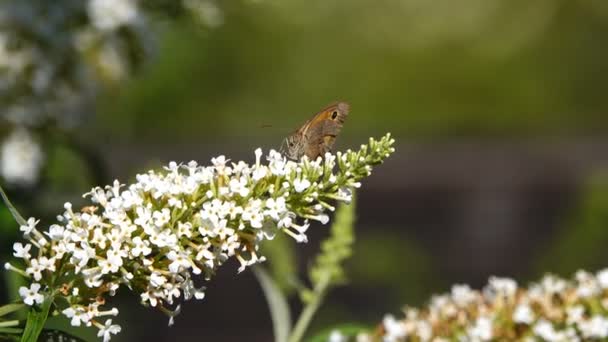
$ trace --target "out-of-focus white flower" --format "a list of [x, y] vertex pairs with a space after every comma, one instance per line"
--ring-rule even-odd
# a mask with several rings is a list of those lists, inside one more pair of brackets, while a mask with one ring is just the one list
[[492, 319], [488, 317], [479, 317], [476, 321], [474, 325], [469, 329], [468, 334], [471, 339], [475, 341], [487, 341], [491, 339], [493, 335], [492, 328]]
[[127, 58], [123, 54], [116, 42], [106, 42], [100, 49], [98, 53], [97, 60], [98, 66], [105, 77], [112, 81], [118, 81], [124, 79], [128, 74]]
[[88, 9], [88, 13], [92, 23], [97, 29], [111, 31], [128, 24], [132, 23], [138, 16], [137, 4], [135, 0], [89, 0]]
[[582, 333], [583, 337], [591, 339], [603, 339], [608, 337], [608, 319], [602, 316], [596, 315], [590, 319], [585, 321], [581, 321], [577, 324]]
[[488, 286], [484, 289], [484, 293], [492, 299], [496, 296], [502, 296], [508, 298], [514, 298], [517, 288], [517, 283], [513, 279], [505, 278], [494, 277], [490, 277]]
[[551, 323], [545, 319], [541, 319], [534, 325], [533, 330], [534, 334], [539, 337], [545, 340], [550, 341], [558, 341], [560, 336]]
[[383, 326], [385, 330], [384, 341], [389, 342], [393, 341], [397, 341], [407, 335], [407, 331], [404, 323], [395, 319], [393, 315], [386, 315], [383, 320]]
[[348, 340], [348, 338], [341, 333], [341, 332], [337, 330], [333, 330], [330, 334], [328, 338], [327, 342], [347, 342]]
[[534, 320], [534, 314], [532, 310], [528, 304], [519, 304], [515, 309], [513, 313], [513, 317], [512, 318], [515, 323], [531, 324]]
[[471, 303], [476, 299], [476, 294], [468, 285], [464, 284], [457, 284], [452, 287], [451, 293], [453, 302], [458, 306], [462, 307], [466, 306]]
[[404, 341], [452, 341], [519, 340], [529, 342], [540, 340], [550, 342], [575, 342], [608, 338], [608, 316], [601, 310], [608, 307], [608, 292], [602, 290], [600, 278], [604, 277], [602, 270], [596, 275], [583, 271], [577, 271], [574, 280], [562, 279], [552, 275], [547, 275], [538, 283], [533, 283], [527, 288], [521, 288], [511, 279], [491, 277], [482, 292], [472, 289], [466, 285], [454, 285], [450, 294], [434, 295], [426, 308], [420, 309], [409, 307], [404, 309], [405, 317], [399, 321], [393, 318], [382, 322], [383, 327], [404, 327], [405, 335], [399, 339], [381, 329], [380, 339], [370, 338], [374, 341], [381, 340], [387, 335], [387, 340]]
[[585, 297], [590, 297], [598, 294], [601, 290], [596, 278], [593, 274], [582, 270], [580, 270], [576, 273], [575, 277], [578, 283], [577, 290], [577, 294], [582, 297], [587, 298]]
[[585, 308], [581, 305], [577, 305], [566, 309], [566, 323], [571, 324], [576, 324], [582, 322], [584, 318]]
[[604, 269], [598, 272], [597, 271], [596, 277], [598, 282], [601, 287], [601, 288], [606, 289], [608, 288], [608, 269]]
[[0, 158], [0, 172], [5, 180], [11, 184], [26, 186], [30, 186], [36, 183], [39, 178], [39, 174], [44, 160], [44, 155], [41, 147], [27, 130], [22, 128], [16, 129], [3, 141]]

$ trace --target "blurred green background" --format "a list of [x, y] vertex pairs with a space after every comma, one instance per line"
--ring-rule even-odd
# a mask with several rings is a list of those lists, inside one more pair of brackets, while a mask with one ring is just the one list
[[[62, 210], [63, 200], [83, 204], [80, 195], [101, 182], [130, 181], [136, 173], [172, 160], [205, 162], [221, 153], [234, 160], [252, 161], [255, 147], [278, 148], [282, 139], [325, 105], [338, 99], [351, 102], [352, 111], [337, 142], [337, 149], [356, 148], [370, 136], [379, 137], [390, 130], [398, 143], [396, 155], [376, 170], [360, 191], [354, 255], [348, 264], [350, 283], [333, 291], [314, 322], [312, 332], [347, 321], [373, 325], [387, 312], [397, 313], [402, 305], [422, 305], [433, 293], [447, 291], [453, 282], [482, 286], [489, 275], [510, 276], [524, 284], [548, 271], [568, 276], [581, 267], [592, 271], [604, 267], [608, 254], [602, 246], [608, 241], [608, 135], [608, 43], [608, 2], [601, 0], [465, 0], [457, 3], [446, 0], [346, 0], [270, 1], [218, 1], [223, 21], [218, 27], [204, 27], [184, 18], [154, 22], [159, 31], [157, 56], [143, 65], [132, 78], [102, 81], [102, 91], [96, 96], [96, 114], [70, 130], [50, 126], [36, 131], [47, 156], [40, 183], [31, 188], [7, 187], [24, 215], [51, 219]], [[209, 284], [206, 301], [186, 304], [174, 327], [166, 328], [163, 314], [142, 308], [126, 291], [119, 297], [123, 330], [116, 341], [177, 340], [250, 341], [270, 341], [272, 329], [262, 293], [249, 272], [236, 276], [236, 265], [229, 265]], [[309, 244], [297, 246], [299, 268], [304, 272], [317, 250], [327, 228], [313, 225]], [[17, 229], [5, 210], [1, 212], [2, 251], [9, 251]]]

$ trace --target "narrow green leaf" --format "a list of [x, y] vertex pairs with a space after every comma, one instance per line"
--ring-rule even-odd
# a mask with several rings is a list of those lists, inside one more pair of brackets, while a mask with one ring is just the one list
[[35, 306], [30, 308], [28, 315], [26, 324], [25, 329], [21, 338], [21, 342], [36, 342], [40, 334], [43, 329], [47, 319], [49, 312], [51, 306], [53, 302], [53, 297], [46, 297], [43, 303], [39, 306]]
[[8, 304], [0, 307], [0, 317], [4, 316], [8, 314], [16, 311], [21, 309], [25, 307], [25, 304], [21, 303], [11, 303], [13, 304]]
[[8, 197], [1, 186], [0, 187], [0, 195], [2, 198], [5, 204], [18, 224], [21, 225], [26, 225], [27, 223], [25, 219], [21, 215], [8, 198]]
[[[4, 327], [0, 327], [0, 333], [11, 334], [21, 334], [23, 331], [24, 330], [20, 328]], [[1, 337], [0, 339], [1, 341]]]
[[9, 321], [0, 321], [0, 328], [13, 327], [18, 326], [20, 322], [19, 320], [11, 320]]
[[258, 281], [263, 291], [268, 304], [273, 325], [273, 331], [275, 339], [275, 342], [283, 342], [287, 340], [291, 330], [291, 318], [288, 304], [285, 297], [279, 288], [263, 267], [257, 265], [252, 267], [252, 270]]

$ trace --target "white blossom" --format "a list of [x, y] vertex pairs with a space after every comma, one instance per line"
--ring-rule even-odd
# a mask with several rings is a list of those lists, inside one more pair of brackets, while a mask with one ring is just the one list
[[13, 247], [14, 251], [13, 255], [16, 257], [26, 259], [30, 259], [31, 257], [30, 253], [29, 252], [32, 246], [32, 245], [28, 243], [24, 246], [22, 243], [16, 242], [18, 243], [14, 243]]
[[532, 310], [528, 304], [519, 304], [515, 309], [513, 313], [513, 317], [512, 318], [515, 323], [530, 324], [534, 321], [534, 314]]
[[137, 4], [135, 0], [89, 0], [88, 11], [90, 17], [93, 25], [100, 30], [115, 30], [121, 26], [131, 24], [138, 16]]
[[578, 326], [582, 333], [583, 337], [591, 339], [603, 339], [608, 337], [608, 320], [606, 317], [595, 315], [591, 319], [584, 321], [579, 322]]
[[475, 341], [487, 341], [493, 338], [492, 327], [492, 319], [488, 317], [479, 317], [476, 321], [474, 325], [469, 329], [468, 333], [471, 339]]
[[121, 330], [121, 327], [118, 325], [113, 325], [111, 319], [106, 320], [106, 321], [104, 326], [99, 329], [97, 336], [99, 337], [103, 337], [103, 341], [106, 342], [110, 340], [112, 335], [118, 334]]
[[42, 304], [44, 300], [44, 296], [39, 292], [41, 285], [37, 283], [32, 283], [29, 288], [23, 286], [19, 288], [19, 294], [23, 300], [24, 303], [30, 306], [34, 305], [34, 303], [38, 304]]
[[14, 130], [2, 143], [0, 154], [0, 173], [7, 183], [26, 186], [31, 186], [37, 182], [44, 159], [44, 155], [41, 147], [26, 129], [20, 128]]

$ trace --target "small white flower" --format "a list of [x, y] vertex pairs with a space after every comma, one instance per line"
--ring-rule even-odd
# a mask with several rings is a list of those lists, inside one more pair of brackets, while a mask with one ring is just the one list
[[566, 309], [567, 318], [566, 321], [569, 324], [574, 324], [582, 322], [584, 318], [585, 308], [581, 305], [577, 305]]
[[333, 330], [330, 334], [328, 338], [327, 342], [347, 342], [348, 340], [348, 338], [341, 333], [341, 332], [337, 330]]
[[386, 315], [383, 320], [383, 325], [385, 330], [384, 341], [396, 341], [406, 336], [407, 332], [406, 328], [403, 322], [397, 320], [391, 315]]
[[607, 289], [608, 287], [608, 269], [604, 269], [600, 271], [596, 274], [596, 276], [597, 280], [602, 289]]
[[36, 226], [39, 222], [39, 220], [35, 220], [35, 218], [31, 217], [27, 220], [27, 224], [25, 225], [21, 225], [20, 227], [20, 231], [22, 231], [26, 236], [31, 234], [34, 229], [35, 231]]
[[515, 323], [530, 324], [534, 321], [534, 313], [528, 304], [519, 304], [515, 309], [513, 313], [513, 320]]
[[167, 259], [171, 260], [172, 261], [169, 265], [169, 271], [176, 274], [180, 272], [183, 268], [187, 269], [191, 267], [191, 263], [189, 259], [184, 255], [180, 253], [178, 253], [174, 250], [171, 250], [167, 255]]
[[63, 239], [65, 230], [64, 227], [56, 224], [52, 224], [49, 228], [49, 231], [44, 233], [48, 236], [54, 241], [59, 241]]
[[564, 291], [567, 285], [565, 281], [562, 279], [560, 279], [555, 276], [552, 275], [548, 275], [542, 278], [541, 285], [545, 292], [549, 294], [556, 294], [561, 292]]
[[550, 322], [544, 319], [540, 319], [533, 327], [533, 331], [535, 335], [545, 340], [550, 341], [557, 341], [559, 337], [558, 333]]
[[133, 0], [89, 0], [88, 12], [93, 25], [100, 30], [106, 30], [110, 31], [131, 23], [135, 21], [138, 15], [136, 2]]
[[602, 316], [596, 315], [589, 320], [585, 321], [578, 322], [578, 326], [582, 333], [584, 338], [603, 339], [608, 337], [608, 320]]
[[162, 211], [154, 211], [152, 215], [152, 217], [154, 221], [154, 225], [159, 228], [163, 227], [166, 224], [170, 221], [171, 217], [171, 212], [168, 208], [164, 208], [160, 210]]
[[307, 179], [305, 178], [299, 179], [301, 178], [296, 178], [293, 182], [293, 184], [294, 188], [297, 193], [301, 193], [302, 192], [311, 186], [311, 182]]
[[42, 304], [44, 300], [44, 296], [42, 294], [38, 293], [41, 287], [41, 285], [37, 283], [32, 283], [29, 288], [23, 286], [19, 288], [19, 293], [25, 304], [30, 306], [34, 305], [34, 303], [38, 304]]
[[109, 320], [106, 320], [105, 324], [99, 331], [97, 335], [99, 337], [103, 337], [103, 341], [106, 342], [110, 340], [111, 339], [111, 335], [115, 335], [119, 333], [121, 331], [121, 327], [118, 325], [113, 325], [111, 319], [107, 319]]
[[492, 299], [496, 296], [502, 296], [508, 298], [513, 298], [517, 290], [517, 283], [513, 280], [509, 278], [490, 277], [489, 283], [484, 292]]
[[479, 317], [475, 322], [475, 324], [469, 329], [468, 333], [470, 337], [474, 340], [488, 341], [488, 340], [492, 339], [493, 334], [492, 327], [492, 319], [487, 317]]
[[22, 243], [16, 242], [18, 243], [14, 243], [13, 247], [14, 251], [13, 255], [18, 258], [28, 259], [32, 258], [29, 252], [32, 246], [29, 243], [24, 246], [23, 247]]
[[233, 193], [237, 193], [242, 197], [246, 197], [249, 193], [250, 191], [247, 183], [247, 178], [242, 176], [238, 180], [234, 178], [230, 180], [229, 185], [230, 189]]
[[452, 299], [456, 305], [460, 307], [464, 307], [473, 302], [476, 298], [475, 292], [466, 284], [457, 284], [452, 287], [451, 293], [452, 295]]
[[25, 272], [28, 274], [32, 275], [33, 277], [36, 281], [40, 281], [42, 279], [42, 275], [41, 272], [44, 271], [44, 266], [40, 264], [38, 259], [31, 259], [30, 264], [30, 266], [26, 268]]

